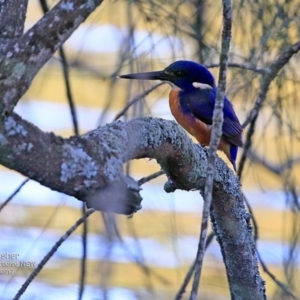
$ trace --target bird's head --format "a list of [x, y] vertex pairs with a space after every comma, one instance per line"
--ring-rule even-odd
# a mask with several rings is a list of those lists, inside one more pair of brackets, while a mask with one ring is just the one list
[[215, 88], [215, 81], [213, 76], [207, 68], [202, 65], [195, 62], [191, 61], [180, 60], [173, 63], [163, 70], [161, 71], [150, 72], [129, 74], [118, 76], [121, 78], [133, 79], [146, 80], [160, 80], [168, 83], [173, 87], [171, 89], [188, 91], [196, 89], [211, 89]]

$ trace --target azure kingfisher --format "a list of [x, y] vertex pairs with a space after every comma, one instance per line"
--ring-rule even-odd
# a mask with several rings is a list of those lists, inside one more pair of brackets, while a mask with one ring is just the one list
[[[214, 78], [210, 71], [204, 66], [195, 62], [191, 61], [180, 60], [173, 63], [162, 71], [128, 74], [119, 76], [119, 78], [146, 80], [159, 80], [169, 83], [172, 89], [169, 94], [169, 104], [172, 114], [180, 125], [193, 136], [195, 137], [202, 146], [208, 146], [210, 141], [211, 136], [213, 112], [217, 93], [217, 89]], [[238, 148], [243, 146], [242, 135], [242, 127], [230, 101], [224, 95], [224, 101], [223, 114], [224, 120], [222, 128], [222, 136], [219, 144], [218, 149], [224, 152], [232, 164], [235, 171], [236, 169], [236, 160]]]

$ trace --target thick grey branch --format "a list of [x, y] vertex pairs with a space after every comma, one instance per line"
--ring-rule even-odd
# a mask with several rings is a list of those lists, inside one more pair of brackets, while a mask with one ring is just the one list
[[0, 3], [0, 37], [1, 45], [3, 41], [4, 43], [4, 39], [13, 38], [17, 38], [23, 34], [26, 12], [27, 10], [28, 0], [2, 0]]
[[[0, 131], [0, 163], [25, 175], [53, 189], [75, 197], [86, 202], [88, 206], [100, 210], [128, 214], [135, 212], [140, 206], [139, 185], [131, 178], [122, 174], [123, 163], [129, 160], [147, 157], [156, 159], [169, 177], [169, 181], [164, 188], [169, 191], [173, 191], [177, 188], [186, 190], [197, 189], [203, 193], [205, 184], [207, 157], [206, 149], [194, 144], [182, 129], [174, 122], [152, 118], [140, 118], [125, 122], [117, 121], [98, 128], [84, 135], [64, 139], [51, 133], [45, 133], [32, 124], [22, 119], [17, 114], [13, 114], [5, 120], [4, 127]], [[254, 248], [254, 243], [249, 224], [249, 219], [243, 204], [243, 197], [238, 179], [219, 157], [216, 161], [213, 191], [212, 214], [215, 232], [220, 241], [222, 251], [231, 255], [224, 255], [229, 281], [233, 286], [232, 291], [242, 291], [247, 295], [258, 295], [263, 287], [259, 276]], [[238, 266], [244, 265], [240, 271], [232, 268]], [[247, 263], [243, 260], [247, 257]]]
[[226, 267], [227, 275], [230, 287], [231, 299], [265, 299], [265, 291], [264, 282], [259, 275], [257, 262], [255, 245], [253, 241], [252, 228], [250, 224], [250, 216], [245, 213], [242, 194], [241, 196], [239, 192], [234, 194], [227, 194], [226, 192], [222, 195], [221, 189], [219, 191], [217, 183], [214, 187], [214, 195], [212, 204], [211, 217], [215, 234], [220, 245]]
[[[20, 98], [28, 88], [35, 75], [39, 70], [51, 57], [54, 53], [69, 37], [74, 31], [102, 2], [102, 0], [93, 0], [89, 1], [83, 0], [62, 0], [51, 10], [32, 28], [19, 38], [0, 45], [0, 109], [2, 118], [10, 114]], [[16, 81], [18, 84], [16, 88]]]
[[[96, 129], [80, 137], [72, 137], [68, 139], [64, 139], [51, 133], [45, 133], [35, 126], [13, 113], [4, 123], [3, 128], [0, 132], [0, 163], [9, 168], [13, 169], [38, 182], [53, 189], [83, 200], [95, 193], [101, 197], [101, 193], [106, 194], [105, 188], [111, 188], [113, 184], [122, 182], [128, 187], [122, 171], [123, 163], [132, 159], [145, 157], [155, 158], [166, 172], [172, 182], [166, 186], [170, 191], [170, 187], [188, 190], [204, 188], [206, 172], [206, 151], [199, 146], [192, 143], [185, 133], [176, 123], [154, 118], [136, 119], [125, 123], [118, 121]], [[218, 159], [216, 181], [222, 181], [221, 177], [227, 176], [235, 178], [224, 162]], [[102, 201], [108, 202], [112, 201], [111, 197]], [[235, 180], [237, 187], [239, 181]]]

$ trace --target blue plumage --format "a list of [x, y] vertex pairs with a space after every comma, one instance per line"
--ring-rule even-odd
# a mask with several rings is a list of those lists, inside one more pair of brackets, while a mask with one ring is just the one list
[[[171, 85], [172, 89], [169, 96], [169, 102], [171, 111], [178, 123], [197, 139], [201, 145], [208, 145], [210, 140], [213, 112], [217, 93], [217, 89], [214, 78], [210, 71], [205, 67], [195, 62], [182, 60], [173, 63], [165, 69], [161, 71], [121, 75], [119, 78], [160, 80], [167, 82]], [[237, 157], [238, 147], [243, 147], [242, 136], [242, 127], [236, 115], [232, 104], [225, 95], [223, 111], [224, 120], [222, 128], [222, 137], [218, 149], [222, 150], [227, 156], [236, 170], [235, 162]]]

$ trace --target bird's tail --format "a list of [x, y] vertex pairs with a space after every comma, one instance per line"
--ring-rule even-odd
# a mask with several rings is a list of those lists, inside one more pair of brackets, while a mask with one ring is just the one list
[[236, 171], [236, 160], [238, 151], [238, 147], [232, 144], [230, 146], [230, 160], [232, 164], [235, 171]]

